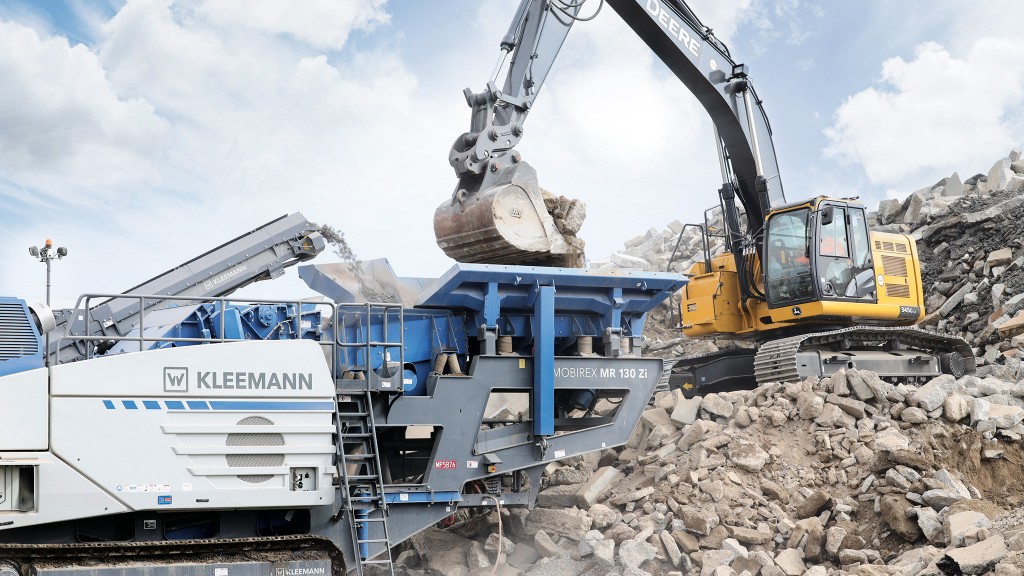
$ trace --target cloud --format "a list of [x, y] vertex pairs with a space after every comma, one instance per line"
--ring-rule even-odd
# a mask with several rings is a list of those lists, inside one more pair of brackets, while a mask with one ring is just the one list
[[70, 46], [66, 39], [59, 37], [41, 38], [34, 29], [12, 22], [0, 22], [0, 74], [4, 79], [4, 88], [0, 93], [0, 159], [5, 183], [0, 183], [0, 193], [24, 202], [40, 202], [33, 194], [39, 193], [71, 205], [94, 207], [119, 196], [125, 183], [145, 181], [152, 168], [151, 160], [160, 154], [159, 138], [168, 130], [168, 123], [156, 114], [152, 106], [142, 99], [120, 97], [112, 87], [97, 56], [82, 44]]
[[704, 25], [712, 28], [714, 35], [725, 43], [730, 42], [741, 21], [748, 16], [748, 12], [751, 7], [752, 0], [693, 0], [689, 3], [694, 12], [700, 19]]
[[335, 0], [304, 0], [300, 2], [282, 2], [275, 0], [205, 0], [198, 11], [212, 22], [224, 27], [241, 26], [257, 31], [275, 34], [286, 34], [319, 49], [330, 50], [342, 50], [352, 30], [370, 30], [389, 21], [389, 15], [383, 8], [384, 0], [352, 1], [339, 2]]
[[[159, 0], [130, 0], [90, 29], [93, 45], [74, 45], [10, 22], [20, 42], [48, 58], [16, 46], [4, 27], [0, 41], [18, 49], [0, 55], [5, 86], [0, 117], [27, 118], [25, 133], [48, 145], [50, 171], [27, 159], [15, 164], [16, 154], [0, 154], [0, 193], [17, 200], [0, 206], [0, 233], [20, 240], [0, 246], [0, 258], [9, 263], [0, 277], [0, 293], [39, 296], [40, 265], [24, 255], [27, 246], [51, 235], [72, 252], [55, 271], [55, 297], [67, 306], [79, 292], [118, 292], [283, 213], [299, 211], [312, 220], [340, 228], [360, 258], [388, 257], [401, 275], [437, 276], [451, 263], [433, 242], [432, 211], [451, 194], [456, 179], [446, 159], [451, 142], [469, 125], [470, 111], [460, 94], [464, 86], [482, 89], [515, 6], [501, 0], [477, 4], [457, 14], [437, 16], [458, 21], [441, 37], [395, 24], [379, 0], [343, 2], [345, 35], [324, 36], [311, 21], [300, 19], [275, 25], [229, 17], [233, 6]], [[554, 192], [584, 199], [592, 210], [582, 233], [590, 244], [592, 258], [603, 258], [640, 230], [676, 219], [698, 221], [703, 208], [714, 203], [718, 177], [709, 118], [692, 96], [609, 9], [594, 21], [576, 25], [526, 125], [522, 154], [538, 168], [541, 183]], [[300, 282], [255, 288], [256, 295], [278, 297], [303, 289]], [[402, 44], [413, 34], [432, 43], [429, 50]], [[0, 142], [14, 151], [29, 145], [0, 133]], [[55, 94], [63, 94], [64, 108], [43, 106]], [[371, 31], [359, 42], [351, 41], [355, 30]], [[334, 9], [293, 4], [293, 10]]]
[[826, 155], [845, 163], [861, 165], [873, 184], [894, 187], [950, 173], [966, 166], [984, 167], [1019, 141], [1022, 113], [1021, 97], [1024, 93], [1024, 64], [1017, 55], [1024, 51], [1024, 38], [980, 38], [962, 59], [954, 57], [942, 46], [932, 41], [920, 44], [910, 62], [898, 57], [884, 61], [878, 84], [852, 95], [835, 111], [833, 124], [824, 131], [829, 141]]
[[824, 9], [815, 3], [804, 0], [781, 0], [774, 2], [765, 2], [761, 0], [748, 0], [729, 6], [722, 6], [719, 10], [729, 10], [733, 19], [730, 25], [730, 33], [734, 32], [738, 25], [748, 25], [751, 30], [749, 41], [756, 56], [764, 54], [772, 45], [780, 42], [792, 46], [801, 46], [818, 34], [821, 19], [825, 16]]
[[[36, 265], [23, 254], [25, 246], [51, 235], [71, 249], [54, 296], [67, 298], [82, 291], [119, 291], [283, 213], [301, 211], [310, 219], [342, 228], [361, 256], [376, 257], [407, 252], [399, 228], [422, 238], [429, 253], [430, 215], [451, 187], [446, 151], [458, 128], [438, 129], [446, 114], [422, 114], [436, 107], [417, 93], [418, 80], [384, 34], [369, 48], [328, 54], [289, 35], [223, 25], [192, 5], [150, 0], [131, 0], [96, 30], [97, 44], [69, 46], [65, 38], [44, 36], [18, 23], [2, 23], [0, 30], [0, 72], [6, 81], [0, 97], [0, 193], [15, 200], [0, 207], [0, 232], [25, 240], [2, 249], [9, 266], [0, 277], [0, 292], [33, 295]], [[369, 23], [354, 17], [350, 30]], [[74, 285], [68, 278], [91, 279], [84, 285]], [[432, 247], [436, 261], [445, 261], [439, 249]], [[379, 8], [381, 2], [369, 1], [364, 5]], [[119, 266], [108, 266], [114, 253]]]

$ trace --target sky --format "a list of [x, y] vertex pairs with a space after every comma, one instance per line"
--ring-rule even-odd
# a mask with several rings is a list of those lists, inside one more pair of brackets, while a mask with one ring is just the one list
[[[0, 294], [41, 301], [45, 294], [45, 268], [27, 250], [50, 237], [70, 254], [53, 265], [53, 305], [72, 306], [80, 293], [119, 293], [250, 229], [293, 211], [340, 229], [359, 258], [387, 258], [400, 276], [439, 277], [453, 264], [434, 243], [432, 220], [435, 207], [449, 199], [457, 180], [446, 156], [454, 139], [469, 128], [470, 112], [461, 90], [484, 88], [517, 3], [511, 0], [305, 0], [297, 3], [280, 0], [0, 0]], [[983, 172], [1024, 140], [1024, 31], [1024, 3], [1014, 0], [867, 0], [856, 2], [797, 0], [691, 0], [693, 10], [749, 71], [768, 114], [787, 199], [856, 195], [872, 208], [884, 197], [902, 197], [957, 172], [964, 178]], [[720, 184], [710, 117], [614, 12], [606, 7], [593, 21], [575, 24], [530, 114], [519, 151], [537, 170], [544, 189], [587, 202], [588, 219], [581, 232], [591, 261], [604, 260], [628, 239], [676, 220], [698, 223]], [[248, 289], [265, 298], [292, 298], [308, 292], [292, 269], [288, 278]], [[317, 262], [338, 260], [326, 253]]]

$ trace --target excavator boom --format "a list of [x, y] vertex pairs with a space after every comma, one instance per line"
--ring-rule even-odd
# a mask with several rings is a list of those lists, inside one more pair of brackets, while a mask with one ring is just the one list
[[[522, 161], [515, 147], [523, 136], [525, 119], [573, 23], [597, 16], [581, 14], [585, 2], [522, 0], [506, 36], [502, 40], [498, 66], [483, 92], [464, 91], [467, 103], [473, 109], [470, 130], [457, 138], [448, 157], [459, 179], [451, 199], [436, 209], [434, 221], [437, 243], [451, 258], [465, 262], [567, 264], [583, 263], [583, 242], [574, 235], [579, 225], [567, 225], [562, 203], [540, 189], [534, 170]], [[724, 186], [731, 187], [745, 209], [748, 230], [760, 230], [771, 207], [785, 203], [769, 126], [744, 65], [735, 63], [723, 46], [680, 0], [606, 0], [613, 10], [621, 17], [699, 100], [715, 123]], [[738, 212], [732, 207], [734, 226], [738, 226]], [[502, 71], [506, 70], [501, 88], [496, 84]]]

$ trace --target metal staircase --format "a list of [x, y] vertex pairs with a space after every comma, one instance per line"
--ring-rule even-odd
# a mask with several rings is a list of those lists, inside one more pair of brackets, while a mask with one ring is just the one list
[[367, 566], [376, 566], [380, 569], [376, 573], [394, 574], [393, 560], [390, 549], [387, 523], [388, 509], [385, 499], [379, 454], [376, 436], [371, 392], [367, 390], [360, 393], [339, 394], [337, 398], [335, 419], [337, 431], [337, 461], [341, 509], [337, 512], [336, 518], [345, 513], [352, 532], [352, 540], [355, 544], [356, 572], [361, 576]]
[[[337, 398], [335, 415], [338, 483], [340, 508], [334, 518], [346, 515], [351, 531], [357, 575], [362, 576], [370, 566], [376, 569], [371, 573], [395, 575], [387, 522], [389, 511], [386, 499], [373, 408], [375, 395], [386, 398], [403, 392], [404, 340], [404, 314], [400, 303], [370, 303], [336, 305], [334, 319], [335, 328], [336, 366], [340, 373], [336, 380]], [[388, 334], [398, 336], [392, 341]]]

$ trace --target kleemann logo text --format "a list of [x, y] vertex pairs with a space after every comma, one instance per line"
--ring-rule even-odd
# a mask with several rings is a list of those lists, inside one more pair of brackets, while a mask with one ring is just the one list
[[276, 568], [276, 576], [290, 576], [321, 575], [326, 574], [326, 569], [323, 567], [311, 567], [307, 568]]
[[[195, 371], [194, 375], [195, 389], [226, 390], [312, 390], [313, 373], [285, 372], [210, 371]], [[188, 392], [189, 369], [181, 367], [164, 367], [164, 392]]]

